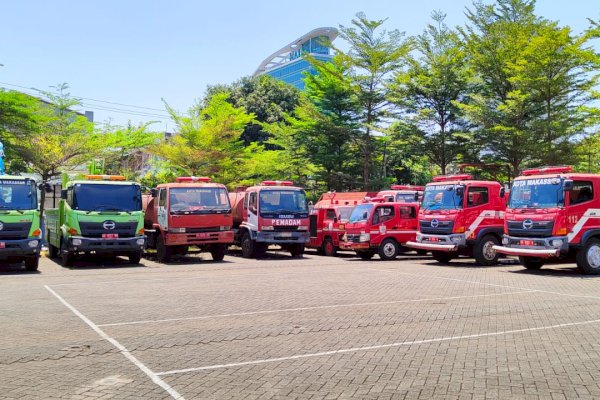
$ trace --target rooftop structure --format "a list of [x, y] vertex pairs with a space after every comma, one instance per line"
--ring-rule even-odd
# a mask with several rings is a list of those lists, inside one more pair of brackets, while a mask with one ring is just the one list
[[308, 54], [321, 61], [330, 61], [333, 57], [329, 45], [338, 35], [338, 29], [330, 27], [321, 27], [313, 30], [309, 32], [273, 53], [262, 62], [252, 76], [265, 74], [281, 80], [294, 86], [302, 90], [304, 87], [304, 71], [313, 74], [317, 73], [310, 64], [303, 56]]

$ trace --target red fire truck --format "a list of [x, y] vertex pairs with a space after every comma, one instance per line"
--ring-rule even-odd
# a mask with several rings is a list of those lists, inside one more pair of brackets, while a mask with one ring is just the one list
[[210, 178], [204, 177], [178, 177], [175, 183], [169, 183], [158, 185], [152, 192], [152, 197], [145, 204], [145, 232], [147, 236], [147, 247], [156, 249], [158, 262], [167, 262], [175, 255], [185, 255], [191, 245], [211, 253], [213, 260], [219, 261], [223, 259], [227, 245], [233, 243], [233, 233], [232, 229], [233, 221], [226, 187], [222, 184], [212, 183]]
[[380, 191], [376, 197], [383, 198], [390, 202], [400, 202], [405, 203], [418, 202], [422, 197], [424, 189], [424, 186], [402, 185], [391, 185], [390, 189]]
[[243, 257], [248, 258], [263, 256], [269, 245], [274, 244], [280, 245], [282, 249], [290, 252], [293, 257], [302, 257], [305, 244], [309, 238], [309, 215], [305, 193], [302, 188], [293, 186], [292, 181], [265, 181], [258, 185], [243, 189], [229, 194], [232, 205], [235, 237], [235, 243], [241, 247]]
[[520, 261], [527, 269], [536, 270], [541, 268], [547, 260], [558, 257], [562, 258], [571, 255], [575, 256], [578, 270], [585, 274], [600, 274], [600, 174], [573, 173], [571, 167], [561, 166], [526, 170], [513, 183], [505, 218], [505, 233], [501, 246], [494, 247], [497, 252], [509, 255], [519, 256]]
[[426, 185], [419, 214], [419, 232], [416, 236], [416, 241], [407, 243], [407, 247], [431, 251], [433, 258], [439, 262], [447, 262], [460, 255], [466, 255], [474, 258], [479, 265], [497, 265], [498, 256], [492, 247], [499, 244], [503, 233], [504, 213], [506, 207], [505, 190], [500, 183], [493, 181], [472, 180], [471, 174], [436, 176], [432, 182]]
[[323, 194], [314, 206], [310, 213], [310, 240], [305, 246], [311, 248], [318, 249], [319, 253], [326, 256], [335, 256], [339, 248], [340, 239], [344, 232], [344, 227], [350, 216], [353, 208], [367, 197], [372, 197], [377, 194], [374, 192], [329, 192]]
[[419, 206], [415, 203], [386, 202], [385, 199], [375, 198], [369, 202], [358, 205], [354, 208], [345, 228], [346, 232], [340, 243], [340, 248], [344, 250], [354, 250], [363, 260], [370, 260], [376, 252], [382, 260], [394, 260], [398, 254], [405, 251], [404, 243], [415, 239], [418, 222], [417, 218]]

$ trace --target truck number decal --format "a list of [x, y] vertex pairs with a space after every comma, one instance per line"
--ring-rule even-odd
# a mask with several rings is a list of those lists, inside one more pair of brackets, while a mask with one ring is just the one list
[[574, 215], [569, 215], [568, 218], [568, 222], [572, 224], [576, 224], [578, 222], [579, 218], [578, 216]]

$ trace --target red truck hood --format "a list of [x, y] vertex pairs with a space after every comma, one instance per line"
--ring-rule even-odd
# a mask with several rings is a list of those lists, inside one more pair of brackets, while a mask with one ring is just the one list
[[[440, 210], [420, 209], [420, 213], [419, 211], [420, 216], [430, 216], [430, 218], [447, 219], [453, 219], [455, 215], [456, 215], [463, 210], [459, 209]], [[448, 216], [453, 216], [450, 218], [446, 217]]]
[[358, 222], [354, 223], [346, 223], [345, 226], [345, 231], [348, 233], [361, 233], [362, 231], [367, 232], [370, 230], [368, 228], [371, 226], [366, 222]]
[[547, 208], [545, 209], [507, 209], [505, 214], [506, 220], [517, 221], [522, 221], [526, 219], [530, 219], [540, 221], [555, 220], [560, 214], [561, 209], [557, 208]]
[[170, 222], [169, 226], [175, 228], [181, 227], [184, 228], [199, 228], [212, 227], [227, 226], [231, 227], [233, 224], [233, 218], [231, 213], [227, 214], [191, 214], [187, 215], [183, 214], [170, 215]]

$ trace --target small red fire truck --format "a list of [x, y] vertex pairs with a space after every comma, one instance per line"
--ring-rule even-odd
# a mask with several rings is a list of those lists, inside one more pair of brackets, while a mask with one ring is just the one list
[[466, 255], [474, 258], [479, 265], [497, 265], [498, 256], [492, 246], [498, 245], [502, 237], [506, 204], [504, 187], [499, 183], [494, 181], [472, 180], [471, 174], [435, 176], [433, 182], [426, 185], [419, 214], [419, 232], [416, 236], [416, 241], [412, 241], [406, 244], [408, 247], [431, 251], [433, 258], [439, 262], [448, 262], [459, 255]]
[[314, 206], [310, 213], [310, 238], [305, 247], [317, 249], [320, 254], [327, 256], [335, 256], [339, 248], [340, 239], [344, 232], [345, 224], [349, 218], [353, 208], [367, 197], [375, 196], [376, 192], [329, 192], [323, 194]]
[[533, 270], [540, 269], [547, 260], [558, 257], [575, 256], [578, 270], [585, 274], [600, 274], [600, 175], [573, 172], [570, 166], [561, 166], [526, 170], [513, 183], [505, 219], [505, 234], [502, 241], [502, 245], [494, 246], [496, 251], [504, 254], [518, 256], [525, 268]]
[[145, 232], [147, 236], [147, 247], [156, 249], [158, 262], [168, 262], [173, 255], [185, 255], [191, 245], [211, 253], [213, 260], [219, 261], [223, 259], [227, 245], [233, 243], [232, 215], [226, 187], [222, 184], [212, 183], [210, 178], [204, 177], [178, 177], [175, 183], [159, 184], [152, 192], [152, 197], [145, 204]]
[[344, 250], [354, 250], [363, 260], [370, 260], [376, 252], [382, 260], [394, 260], [398, 254], [406, 250], [403, 244], [415, 238], [418, 222], [417, 218], [419, 205], [415, 203], [386, 202], [385, 199], [375, 198], [370, 201], [356, 206], [353, 210], [349, 220], [345, 227], [346, 231], [340, 243], [340, 248]]
[[263, 256], [269, 245], [274, 244], [280, 245], [282, 249], [289, 251], [293, 257], [302, 257], [305, 244], [309, 238], [309, 213], [305, 193], [302, 188], [293, 186], [293, 181], [265, 181], [258, 185], [228, 194], [232, 205], [235, 237], [235, 243], [241, 247], [243, 257], [248, 258]]
[[380, 191], [376, 196], [385, 199], [389, 202], [398, 202], [407, 203], [418, 202], [422, 197], [424, 189], [424, 186], [402, 185], [391, 185], [390, 189]]

